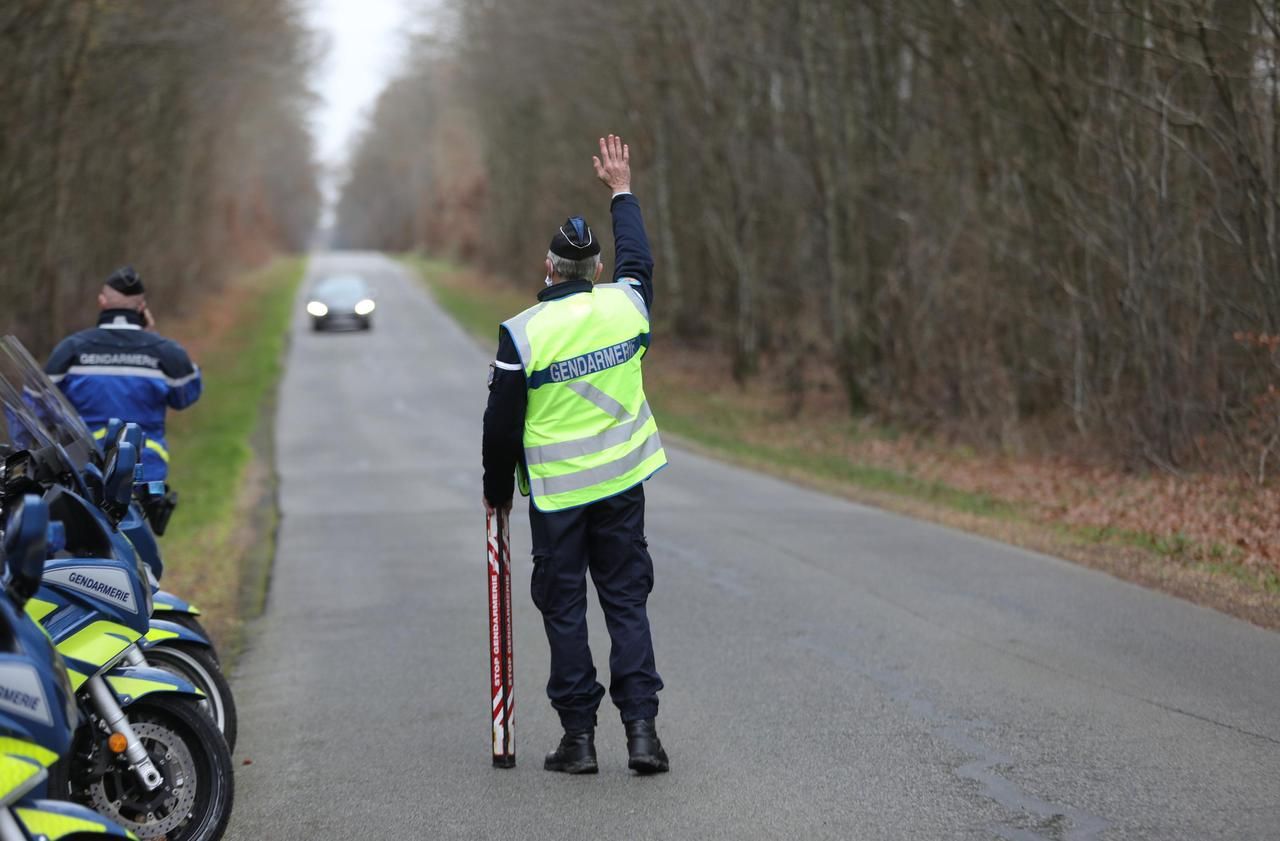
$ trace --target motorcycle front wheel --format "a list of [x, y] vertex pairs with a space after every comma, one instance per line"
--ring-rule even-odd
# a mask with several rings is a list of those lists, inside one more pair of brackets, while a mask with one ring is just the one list
[[214, 660], [220, 662], [216, 649], [212, 645], [212, 638], [195, 615], [176, 611], [156, 612], [151, 618], [171, 622], [182, 626], [211, 642], [210, 651]]
[[162, 642], [144, 651], [148, 663], [185, 679], [205, 693], [206, 700], [200, 703], [223, 735], [230, 750], [234, 752], [238, 730], [238, 721], [236, 707], [232, 691], [216, 660], [209, 650], [191, 643], [179, 642]]
[[89, 807], [144, 841], [161, 838], [170, 841], [216, 841], [222, 837], [230, 819], [235, 794], [231, 755], [222, 736], [209, 717], [192, 698], [172, 695], [147, 696], [126, 709], [128, 720], [164, 779], [159, 789], [149, 792], [122, 758], [111, 758], [105, 773], [94, 775], [102, 748], [88, 728], [82, 725], [71, 757], [59, 761], [50, 771], [50, 790], [56, 798], [64, 791], [70, 799]]

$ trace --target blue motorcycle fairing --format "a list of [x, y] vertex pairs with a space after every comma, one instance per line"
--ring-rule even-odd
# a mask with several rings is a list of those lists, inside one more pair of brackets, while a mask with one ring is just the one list
[[132, 628], [140, 634], [145, 634], [151, 606], [150, 584], [144, 578], [137, 554], [128, 538], [114, 528], [100, 508], [64, 488], [56, 486], [46, 494], [51, 516], [63, 522], [66, 539], [65, 552], [46, 564], [43, 589], [54, 588], [76, 602], [101, 611], [106, 617]]
[[0, 655], [0, 733], [31, 741], [58, 755], [63, 755], [70, 749], [73, 728], [78, 722], [78, 714], [70, 682], [51, 641], [38, 624], [16, 608], [7, 598], [0, 596], [0, 627], [7, 626]]
[[206, 698], [205, 694], [191, 683], [176, 675], [159, 668], [118, 664], [105, 674], [106, 682], [116, 696], [122, 708], [126, 708], [144, 697], [154, 694], [175, 694], [189, 696], [196, 699]]
[[[141, 556], [135, 544], [126, 532], [114, 525], [102, 508], [84, 496], [60, 486], [53, 486], [44, 497], [50, 504], [51, 516], [63, 522], [67, 533], [69, 554], [91, 557], [115, 556], [136, 563]], [[120, 523], [122, 527], [131, 523], [130, 528], [137, 532], [137, 522], [130, 522], [131, 516], [143, 517], [136, 503], [132, 503], [129, 510], [129, 516]], [[147, 542], [146, 536], [140, 534], [139, 538], [145, 546]], [[150, 547], [155, 548], [152, 534]], [[141, 525], [147, 527], [144, 518]]]
[[66, 539], [65, 554], [88, 557], [108, 557], [116, 551], [116, 544], [111, 538], [115, 529], [99, 507], [85, 498], [61, 486], [55, 485], [47, 491], [44, 498], [49, 505], [51, 519], [63, 523]]
[[58, 755], [64, 755], [70, 750], [74, 726], [78, 719], [78, 713], [73, 707], [70, 721], [55, 681], [26, 658], [0, 655], [0, 691], [5, 699], [0, 715], [0, 734], [34, 743]]
[[62, 558], [50, 561], [45, 565], [43, 582], [37, 593], [37, 598], [57, 604], [58, 608], [45, 619], [43, 623], [54, 639], [64, 639], [69, 628], [100, 619], [116, 622], [144, 635], [149, 628], [148, 595], [139, 591], [146, 583], [140, 582], [135, 564], [114, 558]]
[[145, 650], [161, 643], [175, 641], [191, 643], [205, 648], [212, 649], [212, 643], [205, 637], [183, 625], [153, 618], [148, 633], [140, 643], [141, 647]]
[[162, 589], [155, 591], [153, 598], [155, 609], [154, 615], [166, 612], [183, 613], [195, 616], [200, 615], [200, 611], [190, 603], [168, 591]]
[[130, 505], [124, 519], [119, 523], [118, 528], [128, 540], [139, 558], [150, 567], [157, 580], [163, 576], [163, 560], [154, 534], [138, 502], [134, 501]]

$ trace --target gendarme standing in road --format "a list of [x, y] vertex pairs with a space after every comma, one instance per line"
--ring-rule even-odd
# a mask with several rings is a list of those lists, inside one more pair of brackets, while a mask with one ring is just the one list
[[551, 654], [547, 693], [565, 731], [558, 748], [544, 759], [546, 770], [592, 774], [598, 770], [594, 739], [597, 710], [604, 696], [588, 645], [586, 574], [594, 582], [610, 636], [610, 694], [625, 726], [630, 768], [642, 774], [668, 771], [668, 758], [656, 734], [657, 694], [664, 686], [656, 668], [646, 607], [654, 572], [644, 535], [644, 482], [667, 462], [643, 389], [641, 363], [649, 344], [653, 262], [638, 201], [631, 193], [629, 147], [616, 135], [600, 139], [600, 156], [593, 159], [596, 175], [613, 193], [611, 207], [616, 253], [613, 283], [595, 284], [603, 270], [599, 243], [583, 217], [570, 217], [554, 232], [545, 261], [547, 287], [538, 294], [538, 304], [501, 324], [497, 357], [490, 370], [490, 394], [483, 422], [484, 499], [489, 508], [510, 509], [516, 477], [529, 498], [533, 548], [532, 596], [543, 617]]
[[199, 398], [202, 388], [201, 374], [180, 344], [151, 332], [155, 324], [147, 304], [142, 280], [132, 267], [124, 266], [108, 277], [98, 296], [100, 313], [96, 327], [75, 333], [55, 346], [45, 368], [97, 437], [104, 436], [107, 424], [112, 418], [138, 424], [146, 438], [142, 461], [144, 482], [165, 480], [169, 458], [165, 433], [166, 411], [185, 409]]

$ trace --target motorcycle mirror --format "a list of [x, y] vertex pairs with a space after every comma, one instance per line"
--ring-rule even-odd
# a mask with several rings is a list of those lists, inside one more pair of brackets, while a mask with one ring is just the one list
[[123, 426], [122, 432], [120, 434], [120, 440], [132, 444], [137, 452], [141, 454], [144, 444], [144, 435], [140, 427], [134, 423], [128, 423]]
[[107, 423], [103, 440], [103, 446], [104, 450], [110, 450], [114, 448], [125, 425], [122, 419], [116, 418], [110, 418]]
[[137, 451], [133, 445], [127, 441], [121, 441], [110, 458], [105, 471], [104, 486], [104, 502], [109, 506], [115, 506], [125, 510], [132, 499], [137, 463]]
[[10, 516], [6, 525], [3, 544], [8, 575], [8, 591], [13, 599], [19, 606], [23, 606], [39, 588], [42, 579], [44, 563], [48, 556], [49, 512], [47, 503], [36, 495], [24, 495], [22, 500]]

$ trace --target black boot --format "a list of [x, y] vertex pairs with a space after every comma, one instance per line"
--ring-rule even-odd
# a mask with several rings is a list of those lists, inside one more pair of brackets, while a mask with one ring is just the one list
[[596, 774], [598, 769], [593, 730], [572, 732], [566, 731], [555, 751], [546, 755], [544, 762], [544, 770], [575, 774]]
[[650, 718], [625, 723], [629, 760], [628, 767], [640, 774], [662, 773], [669, 771], [669, 761], [656, 732], [655, 719]]

